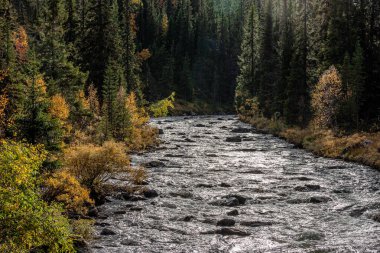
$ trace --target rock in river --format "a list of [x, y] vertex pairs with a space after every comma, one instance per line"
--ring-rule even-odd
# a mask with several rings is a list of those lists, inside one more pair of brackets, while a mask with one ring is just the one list
[[144, 196], [147, 198], [155, 198], [159, 196], [156, 190], [151, 189], [147, 189], [149, 190], [144, 191]]
[[118, 234], [114, 231], [108, 228], [104, 228], [101, 233], [101, 235], [107, 236], [111, 235], [115, 235]]
[[236, 222], [234, 221], [236, 220], [230, 219], [221, 219], [223, 220], [219, 220], [217, 223], [217, 226], [234, 226]]
[[323, 196], [312, 196], [311, 198], [310, 196], [309, 202], [312, 203], [316, 203], [314, 204], [321, 203], [325, 203], [333, 200], [329, 197]]
[[146, 168], [152, 168], [165, 167], [165, 163], [164, 163], [160, 161], [153, 161], [143, 164]]
[[298, 186], [294, 188], [296, 190], [294, 191], [306, 192], [317, 191], [321, 189], [321, 187], [322, 186], [318, 185], [307, 184], [303, 186]]
[[253, 129], [247, 128], [237, 128], [230, 131], [233, 133], [250, 133], [252, 130]]
[[239, 215], [239, 211], [235, 209], [226, 213], [228, 214], [226, 215], [231, 216], [235, 216]]
[[233, 142], [237, 143], [242, 142], [242, 138], [239, 136], [235, 136], [237, 137], [228, 137], [226, 138], [226, 142], [232, 142], [233, 144]]
[[226, 236], [229, 235], [245, 236], [249, 236], [251, 234], [246, 231], [233, 228], [220, 228], [222, 229], [213, 230], [204, 232], [201, 234], [218, 234]]

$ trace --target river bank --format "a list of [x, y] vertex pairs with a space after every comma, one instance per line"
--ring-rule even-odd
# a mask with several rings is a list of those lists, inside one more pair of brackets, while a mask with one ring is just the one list
[[[139, 195], [122, 192], [107, 197], [105, 204], [97, 208], [97, 221], [95, 225], [95, 237], [89, 248], [95, 253], [130, 252], [264, 252], [375, 252], [380, 246], [377, 235], [380, 231], [380, 205], [379, 172], [368, 167], [339, 160], [318, 157], [285, 141], [267, 134], [263, 134], [234, 116], [202, 116], [198, 117], [171, 117], [153, 120], [152, 125], [161, 129], [161, 145], [156, 151], [132, 155], [133, 166], [145, 165], [149, 176], [144, 186], [147, 190], [145, 194]], [[125, 182], [117, 176], [111, 179], [111, 183], [120, 185]]]
[[356, 162], [373, 167], [380, 170], [380, 132], [372, 133], [361, 132], [349, 135], [336, 135], [331, 130], [327, 131], [323, 130], [316, 131], [309, 128], [304, 129], [296, 127], [288, 127], [280, 122], [264, 118], [254, 118], [241, 115], [239, 117], [242, 121], [250, 124], [259, 130], [264, 132], [269, 133], [284, 139], [287, 141], [321, 156], [330, 158], [341, 159], [348, 161]]

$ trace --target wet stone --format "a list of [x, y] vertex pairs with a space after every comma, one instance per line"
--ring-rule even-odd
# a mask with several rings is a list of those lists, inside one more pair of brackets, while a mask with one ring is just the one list
[[239, 223], [241, 224], [239, 225], [250, 227], [256, 227], [269, 226], [273, 225], [273, 222], [267, 221], [243, 221]]
[[190, 192], [186, 191], [180, 191], [176, 192], [172, 192], [169, 194], [173, 197], [179, 197], [184, 198], [186, 199], [194, 197], [192, 196], [194, 195]]
[[204, 234], [219, 234], [225, 236], [231, 235], [242, 236], [248, 236], [251, 234], [248, 232], [243, 230], [232, 228], [220, 228], [222, 229], [208, 231], [201, 233]]
[[211, 184], [199, 183], [201, 184], [198, 184], [194, 187], [199, 188], [211, 188], [215, 187]]
[[294, 191], [305, 192], [318, 191], [322, 188], [321, 187], [320, 185], [315, 185], [307, 184], [303, 186], [298, 186], [294, 188], [296, 190]]
[[323, 196], [312, 196], [314, 197], [310, 197], [309, 202], [312, 203], [318, 204], [319, 203], [326, 203], [330, 201], [331, 201], [333, 200], [329, 197]]
[[159, 196], [156, 190], [150, 189], [145, 191], [144, 192], [144, 196], [147, 198], [155, 198]]
[[226, 138], [226, 142], [237, 143], [242, 142], [242, 138], [239, 136], [235, 136], [237, 137], [228, 137]]
[[234, 226], [236, 222], [234, 221], [236, 220], [230, 219], [221, 219], [223, 220], [219, 220], [217, 223], [217, 226]]
[[139, 243], [131, 239], [125, 239], [121, 241], [120, 244], [127, 246], [139, 246]]
[[94, 218], [99, 216], [99, 212], [97, 208], [96, 207], [89, 209], [87, 216], [88, 215], [90, 217]]
[[230, 131], [233, 133], [239, 133], [243, 134], [244, 133], [248, 133], [252, 132], [252, 129], [248, 128], [237, 128]]
[[114, 231], [108, 228], [104, 228], [100, 234], [106, 236], [115, 235], [118, 234]]
[[163, 203], [159, 206], [164, 207], [171, 209], [175, 209], [178, 207], [174, 204], [165, 202]]
[[311, 231], [307, 231], [309, 232], [304, 232], [298, 235], [297, 241], [301, 241], [314, 240], [322, 240], [324, 237], [324, 235], [320, 233]]
[[229, 194], [231, 195], [224, 196], [221, 198], [230, 199], [237, 199], [239, 204], [240, 205], [244, 205], [246, 202], [248, 198], [240, 195], [234, 194]]
[[95, 224], [93, 225], [102, 227], [111, 226], [111, 224], [110, 223], [102, 222], [95, 222]]
[[189, 222], [193, 220], [194, 218], [195, 220], [195, 217], [191, 215], [187, 216], [186, 216], [178, 220], [180, 221]]
[[153, 161], [149, 162], [144, 164], [143, 163], [144, 167], [148, 168], [152, 168], [165, 167], [165, 163], [164, 163], [160, 161]]
[[239, 211], [235, 209], [226, 213], [228, 214], [226, 215], [231, 216], [235, 216], [239, 215]]
[[239, 206], [240, 204], [239, 200], [236, 198], [232, 197], [230, 198], [220, 199], [210, 202], [210, 205], [217, 206], [226, 206], [230, 207]]
[[380, 224], [380, 211], [378, 212], [377, 212], [373, 214], [370, 215], [370, 218], [376, 222], [379, 222]]

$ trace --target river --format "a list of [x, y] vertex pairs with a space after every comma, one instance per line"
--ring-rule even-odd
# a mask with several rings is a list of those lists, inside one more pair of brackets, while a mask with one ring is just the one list
[[99, 208], [99, 216], [95, 228], [95, 238], [90, 245], [93, 252], [105, 253], [116, 252], [291, 252], [380, 252], [380, 172], [368, 167], [343, 161], [318, 157], [302, 149], [298, 149], [285, 141], [270, 135], [260, 133], [250, 126], [239, 121], [236, 116], [206, 116], [204, 117], [172, 117], [152, 120], [152, 124], [163, 130], [161, 137], [162, 143], [156, 151], [133, 156], [132, 161], [135, 165], [148, 163], [149, 178], [147, 188], [157, 191], [159, 197], [144, 198], [128, 200], [116, 196], [108, 198], [108, 202]]

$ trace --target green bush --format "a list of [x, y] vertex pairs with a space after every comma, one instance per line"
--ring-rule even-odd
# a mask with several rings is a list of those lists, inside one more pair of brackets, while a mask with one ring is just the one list
[[31, 250], [42, 249], [48, 252], [74, 252], [73, 246], [72, 235], [69, 222], [62, 214], [61, 208], [55, 204], [50, 205], [42, 200], [39, 191], [38, 173], [42, 164], [46, 157], [47, 153], [39, 146], [33, 146], [12, 142], [0, 141], [0, 198], [1, 202], [0, 209], [0, 252], [28, 252]]

